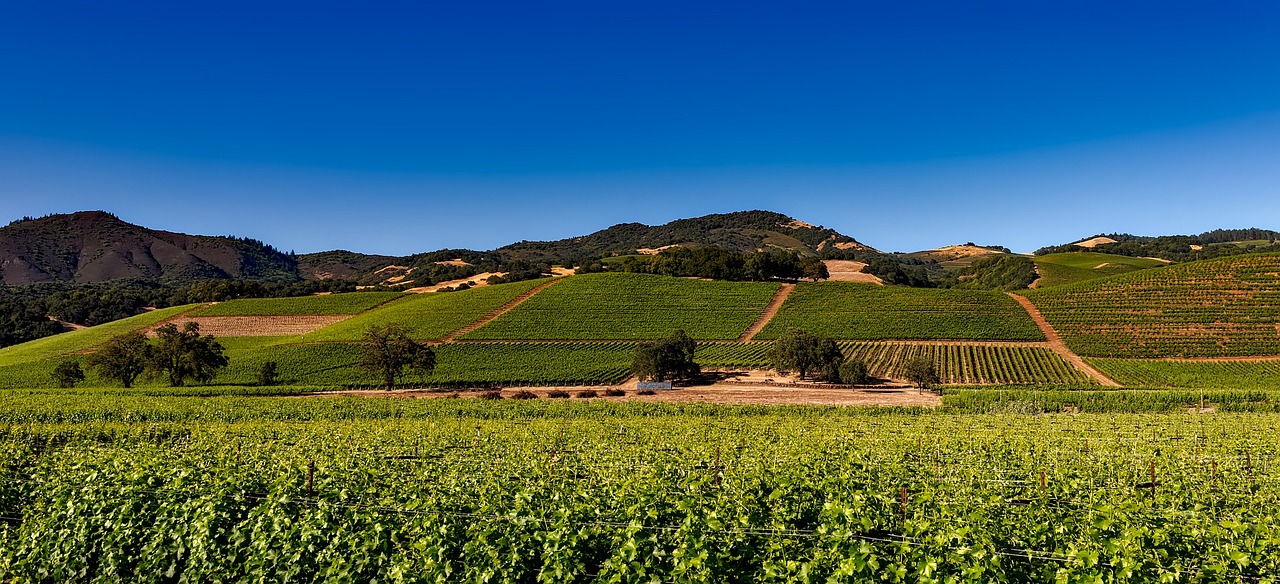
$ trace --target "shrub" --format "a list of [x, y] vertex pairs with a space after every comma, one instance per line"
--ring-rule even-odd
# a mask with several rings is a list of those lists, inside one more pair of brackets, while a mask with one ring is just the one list
[[481, 393], [480, 393], [478, 397], [485, 400], [495, 400], [502, 399], [501, 391], [486, 391]]
[[52, 376], [60, 388], [69, 388], [74, 387], [77, 383], [85, 380], [85, 375], [78, 361], [70, 360], [63, 360], [53, 369]]
[[568, 392], [561, 390], [550, 390], [547, 395], [548, 398], [567, 398], [571, 396]]
[[636, 393], [639, 395], [646, 396], [650, 395], [654, 395], [657, 393], [653, 390], [647, 389], [645, 390], [641, 390]]
[[595, 390], [591, 390], [582, 390], [577, 392], [576, 397], [579, 398], [595, 398], [600, 396]]
[[277, 378], [277, 370], [278, 366], [275, 361], [265, 361], [262, 365], [258, 373], [258, 386], [271, 386], [276, 384]]
[[609, 397], [616, 397], [625, 396], [626, 392], [623, 390], [614, 388], [610, 388], [603, 391], [603, 395]]
[[537, 394], [527, 390], [522, 390], [517, 392], [510, 397], [513, 399], [536, 399], [538, 398]]

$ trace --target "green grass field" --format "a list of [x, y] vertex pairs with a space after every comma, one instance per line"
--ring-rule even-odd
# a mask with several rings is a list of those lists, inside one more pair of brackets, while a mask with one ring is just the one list
[[859, 340], [901, 339], [1019, 340], [1042, 341], [1044, 337], [1029, 316], [1014, 300], [999, 292], [972, 290], [888, 287], [842, 282], [799, 283], [773, 320], [756, 338], [771, 339], [794, 327], [836, 339]]
[[1065, 252], [1033, 257], [1041, 277], [1036, 284], [1037, 288], [1045, 288], [1084, 281], [1167, 265], [1157, 260], [1094, 252]]
[[395, 323], [407, 329], [412, 338], [427, 340], [438, 339], [471, 323], [535, 287], [549, 280], [539, 279], [444, 293], [413, 294], [387, 303], [343, 321], [303, 336], [305, 341], [357, 341], [369, 327]]
[[336, 294], [305, 296], [301, 297], [237, 299], [211, 305], [193, 312], [192, 316], [286, 316], [309, 315], [337, 315], [356, 314], [401, 297], [406, 294], [397, 292], [350, 292]]
[[1280, 354], [1280, 254], [1252, 254], [1185, 263], [1025, 293], [1075, 352], [1085, 356], [1150, 358], [1270, 355]]
[[666, 336], [678, 328], [697, 339], [734, 339], [747, 329], [760, 315], [778, 288], [778, 284], [711, 281], [625, 273], [604, 273], [572, 276], [548, 288], [494, 321], [464, 336], [465, 339], [606, 340], [654, 339]]
[[1280, 389], [1280, 361], [1248, 362], [1244, 361], [1194, 362], [1182, 362], [1148, 359], [1089, 358], [1088, 363], [1123, 385], [1134, 387], [1157, 387], [1199, 389], [1228, 389], [1239, 390]]
[[47, 359], [90, 349], [107, 341], [116, 336], [144, 328], [195, 308], [200, 305], [192, 304], [161, 309], [85, 329], [67, 332], [0, 349], [0, 367], [13, 364]]

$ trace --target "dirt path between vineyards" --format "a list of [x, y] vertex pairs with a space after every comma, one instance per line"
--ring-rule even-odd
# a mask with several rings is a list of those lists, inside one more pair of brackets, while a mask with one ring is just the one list
[[1021, 305], [1037, 325], [1045, 336], [1047, 341], [1047, 346], [1080, 370], [1102, 385], [1108, 387], [1120, 387], [1121, 385], [1088, 364], [1078, 355], [1069, 349], [1056, 331], [1044, 317], [1031, 301], [1025, 297], [1014, 293], [1006, 293]]
[[491, 322], [548, 287], [562, 280], [554, 279], [537, 286], [520, 295], [474, 322], [444, 336], [439, 342], [444, 343], [450, 343], [459, 337], [477, 329]]
[[745, 342], [750, 341], [765, 328], [778, 312], [795, 287], [795, 284], [782, 284], [769, 304], [761, 315], [738, 339], [739, 342]]
[[[527, 391], [542, 399], [555, 399], [548, 394], [558, 391], [565, 392], [573, 397], [559, 398], [565, 401], [631, 401], [677, 403], [706, 403], [732, 405], [817, 405], [850, 406], [927, 407], [933, 408], [941, 405], [941, 397], [934, 392], [898, 387], [855, 389], [812, 387], [778, 387], [753, 385], [749, 383], [727, 382], [704, 386], [683, 387], [670, 390], [658, 390], [652, 395], [639, 395], [632, 385], [625, 389], [625, 395], [609, 397], [603, 395], [604, 389], [621, 389], [617, 386], [603, 387], [547, 387], [503, 388], [500, 393], [503, 399], [511, 399], [518, 392]], [[298, 400], [331, 397], [357, 397], [419, 399], [441, 399], [453, 397], [477, 397], [479, 392], [463, 392], [457, 393], [435, 390], [406, 389], [402, 390], [361, 390], [322, 392], [298, 396]], [[585, 390], [595, 390], [599, 397], [579, 399], [578, 393]]]

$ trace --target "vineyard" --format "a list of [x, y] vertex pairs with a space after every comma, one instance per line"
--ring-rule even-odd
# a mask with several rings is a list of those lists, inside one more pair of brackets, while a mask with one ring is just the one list
[[[1059, 356], [1046, 348], [1002, 345], [903, 343], [867, 341], [840, 341], [839, 345], [844, 355], [861, 359], [868, 364], [871, 375], [882, 378], [903, 379], [903, 364], [913, 357], [923, 356], [934, 363], [942, 384], [1021, 384], [1036, 383], [1089, 385], [1091, 380]], [[698, 360], [704, 367], [737, 368], [768, 368], [768, 343], [712, 344], [699, 347]]]
[[1247, 361], [1182, 361], [1091, 358], [1088, 362], [1123, 385], [1135, 387], [1157, 387], [1223, 389], [1280, 389], [1280, 361], [1251, 362]]
[[623, 582], [964, 581], [1271, 582], [1280, 571], [1280, 479], [1276, 414], [1040, 416], [890, 412], [798, 407], [778, 409], [595, 403], [573, 400], [492, 403], [466, 399], [402, 400], [134, 397], [124, 403], [137, 417], [115, 417], [122, 404], [105, 396], [0, 393], [0, 420], [0, 572], [7, 581], [490, 581]]
[[1044, 337], [1032, 320], [1016, 302], [1001, 293], [981, 290], [935, 289], [878, 286], [841, 282], [799, 283], [777, 315], [756, 339], [773, 339], [792, 328], [799, 328], [831, 338], [853, 340], [912, 339], [1012, 340], [1043, 341]]
[[210, 305], [192, 312], [192, 316], [281, 316], [304, 315], [339, 315], [356, 314], [406, 295], [398, 292], [349, 292], [345, 293], [279, 298], [259, 298], [237, 299]]
[[1036, 288], [1044, 288], [1090, 280], [1112, 275], [1127, 273], [1143, 269], [1163, 266], [1166, 263], [1158, 260], [1094, 252], [1067, 252], [1038, 256], [1034, 259], [1040, 278], [1036, 284]]
[[418, 339], [438, 339], [475, 321], [524, 293], [548, 281], [546, 278], [483, 287], [453, 292], [410, 295], [403, 299], [388, 303], [305, 336], [305, 341], [358, 341], [369, 327], [395, 323], [405, 328], [411, 337]]
[[1026, 293], [1075, 353], [1093, 357], [1188, 357], [1270, 355], [1280, 353], [1280, 254], [1254, 254], [1194, 262]]
[[766, 307], [780, 285], [772, 283], [748, 283], [700, 280], [627, 273], [606, 273], [574, 276], [544, 290], [492, 322], [463, 336], [463, 339], [634, 340], [662, 338], [679, 328], [696, 339], [735, 339], [749, 327]]

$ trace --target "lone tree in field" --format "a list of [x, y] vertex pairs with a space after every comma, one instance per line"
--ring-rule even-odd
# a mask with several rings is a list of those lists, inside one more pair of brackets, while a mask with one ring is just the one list
[[923, 388], [927, 388], [940, 382], [933, 360], [923, 356], [918, 356], [910, 358], [904, 365], [903, 372], [906, 379], [918, 387]]
[[70, 360], [65, 360], [58, 363], [52, 373], [55, 382], [62, 388], [69, 388], [74, 387], [77, 383], [85, 380], [85, 375], [78, 361]]
[[146, 370], [149, 358], [149, 346], [145, 336], [137, 331], [114, 337], [87, 358], [89, 366], [97, 371], [100, 377], [120, 382], [125, 388], [131, 387], [133, 382]]
[[687, 379], [700, 374], [700, 368], [694, 359], [697, 343], [682, 330], [677, 330], [666, 338], [655, 342], [644, 343], [637, 347], [631, 371], [641, 380], [661, 382], [670, 380]]
[[199, 335], [199, 323], [187, 321], [181, 330], [173, 322], [160, 327], [155, 332], [156, 338], [149, 352], [149, 361], [150, 369], [153, 374], [166, 376], [170, 385], [174, 387], [183, 386], [188, 378], [203, 383], [213, 380], [219, 370], [227, 366], [230, 360], [224, 355], [224, 347], [211, 335]]
[[766, 355], [775, 370], [784, 375], [793, 371], [797, 372], [802, 380], [811, 372], [815, 372], [827, 380], [839, 380], [839, 369], [844, 360], [843, 356], [835, 342], [830, 339], [816, 335], [800, 329], [791, 329], [776, 340]]
[[849, 385], [863, 385], [871, 381], [867, 364], [862, 360], [856, 357], [851, 357], [839, 366], [839, 378], [841, 383]]
[[359, 361], [360, 367], [380, 377], [388, 390], [394, 387], [397, 379], [407, 368], [424, 375], [432, 372], [436, 364], [436, 356], [430, 346], [411, 340], [404, 328], [394, 323], [383, 326], [372, 326], [363, 334], [363, 344]]

